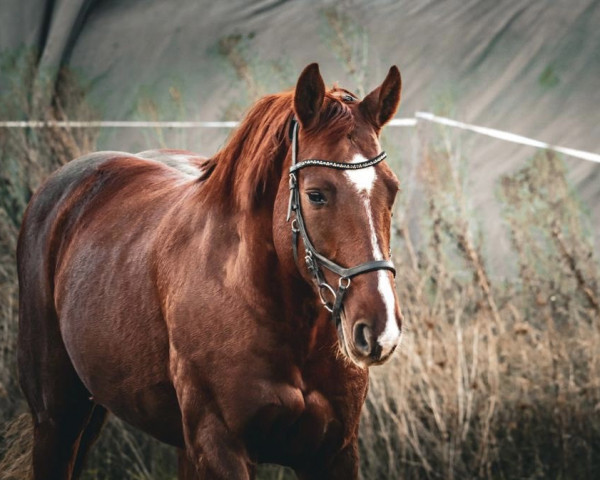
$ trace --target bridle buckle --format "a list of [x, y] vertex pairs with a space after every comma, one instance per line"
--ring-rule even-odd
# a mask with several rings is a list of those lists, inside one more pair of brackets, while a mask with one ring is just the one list
[[294, 193], [297, 186], [296, 177], [293, 173], [289, 173], [289, 188], [290, 192], [287, 212], [286, 221], [290, 221], [292, 211], [296, 208], [294, 204]]
[[[325, 282], [323, 282], [318, 285], [318, 290], [320, 299], [323, 305], [328, 312], [333, 312], [336, 298], [337, 300], [337, 295], [333, 288]], [[323, 293], [325, 290], [331, 294], [333, 298], [333, 302], [327, 301]]]
[[309, 271], [312, 275], [316, 277], [319, 273], [319, 267], [317, 262], [315, 258], [310, 251], [308, 251], [305, 256], [305, 262]]

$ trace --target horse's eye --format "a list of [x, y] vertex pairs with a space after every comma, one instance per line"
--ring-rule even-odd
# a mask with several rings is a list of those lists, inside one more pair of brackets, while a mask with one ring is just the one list
[[342, 98], [344, 102], [352, 102], [356, 99], [354, 97], [348, 94], [344, 94]]
[[318, 191], [311, 191], [307, 194], [311, 203], [315, 204], [316, 205], [323, 205], [325, 204], [327, 200], [326, 199], [322, 193]]

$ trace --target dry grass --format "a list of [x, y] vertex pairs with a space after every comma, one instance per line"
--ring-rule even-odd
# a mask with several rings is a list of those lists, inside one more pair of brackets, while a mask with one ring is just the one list
[[408, 325], [405, 342], [390, 366], [372, 370], [370, 391], [361, 426], [362, 475], [367, 478], [597, 478], [600, 473], [600, 328], [597, 295], [598, 272], [581, 210], [567, 184], [563, 162], [550, 152], [541, 152], [520, 171], [500, 180], [501, 197], [520, 270], [520, 278], [508, 278], [494, 284], [486, 273], [481, 249], [471, 240], [473, 228], [471, 217], [467, 215], [455, 155], [446, 141], [438, 141], [445, 148], [425, 150], [422, 161], [422, 178], [430, 209], [419, 236], [430, 240], [419, 249], [411, 245], [405, 224], [398, 229], [404, 239], [396, 254], [400, 273], [399, 291]]
[[4, 441], [5, 448], [0, 450], [0, 480], [29, 480], [32, 474], [31, 455], [32, 421], [29, 414], [21, 414], [10, 422], [6, 423], [4, 430], [0, 432], [0, 436]]

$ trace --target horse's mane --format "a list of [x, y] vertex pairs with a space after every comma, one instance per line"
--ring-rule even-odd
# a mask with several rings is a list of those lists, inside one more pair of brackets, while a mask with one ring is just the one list
[[[293, 90], [266, 96], [257, 101], [250, 109], [238, 128], [233, 132], [226, 145], [210, 159], [210, 166], [213, 170], [204, 182], [203, 195], [205, 199], [223, 204], [234, 201], [237, 207], [243, 210], [253, 209], [263, 199], [271, 186], [273, 196], [279, 181], [285, 157], [290, 147], [290, 143], [288, 134], [293, 113]], [[318, 124], [305, 133], [310, 134], [317, 130], [324, 131], [335, 138], [351, 131], [354, 126], [354, 117], [349, 107], [333, 94], [343, 90], [335, 87], [326, 93]]]

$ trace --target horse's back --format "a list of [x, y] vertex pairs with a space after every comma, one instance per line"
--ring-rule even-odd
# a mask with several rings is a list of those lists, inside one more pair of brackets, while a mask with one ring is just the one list
[[145, 190], [146, 194], [151, 189], [166, 191], [172, 184], [200, 177], [204, 172], [202, 168], [208, 160], [187, 152], [187, 163], [183, 161], [183, 155], [170, 155], [168, 151], [155, 150], [136, 154], [114, 151], [95, 152], [71, 161], [56, 171], [47, 179], [33, 196], [26, 211], [22, 225], [18, 252], [21, 252], [33, 242], [47, 240], [47, 236], [52, 233], [48, 230], [60, 216], [63, 222], [69, 223], [69, 216], [74, 217], [79, 216], [86, 208], [102, 199], [110, 201], [110, 196], [116, 192], [128, 188]]
[[[56, 171], [47, 179], [33, 196], [25, 213], [21, 230], [18, 249], [18, 260], [20, 265], [26, 261], [25, 256], [33, 251], [44, 251], [42, 243], [49, 241], [52, 235], [59, 235], [61, 245], [66, 240], [67, 232], [60, 228], [66, 229], [95, 205], [101, 207], [109, 204], [119, 192], [127, 191], [126, 197], [143, 201], [144, 196], [156, 196], [173, 190], [175, 186], [205, 178], [211, 170], [210, 160], [190, 152], [170, 150], [152, 150], [135, 154], [113, 151], [96, 152], [71, 161]], [[58, 252], [46, 252], [49, 258]]]
[[[128, 170], [127, 165], [140, 167], [139, 163], [144, 161], [126, 152], [96, 152], [71, 161], [53, 173], [40, 187], [32, 197], [26, 210], [22, 224], [17, 252], [19, 271], [25, 275], [27, 268], [44, 266], [50, 277], [54, 274], [54, 261], [59, 251], [69, 239], [68, 229], [74, 225], [84, 211], [109, 189], [108, 184], [112, 182], [114, 188], [119, 181], [124, 185], [127, 181], [122, 174]], [[53, 283], [52, 278], [47, 279]]]

